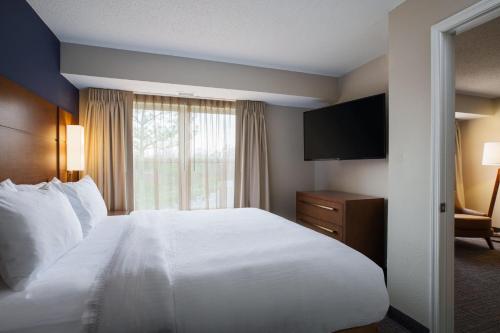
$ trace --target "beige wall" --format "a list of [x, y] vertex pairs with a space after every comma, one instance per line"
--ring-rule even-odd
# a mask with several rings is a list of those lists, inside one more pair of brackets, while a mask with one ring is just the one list
[[339, 80], [339, 98], [337, 102], [338, 103], [344, 102], [369, 96], [387, 92], [388, 86], [388, 65], [387, 56], [384, 55], [373, 60], [363, 65], [343, 76]]
[[[388, 164], [387, 160], [382, 160], [321, 161], [315, 162], [315, 187], [317, 190], [326, 189], [331, 189], [377, 196], [387, 197], [387, 184]], [[354, 70], [340, 78], [339, 83], [339, 103], [387, 92], [388, 83], [387, 60], [387, 56], [381, 56]]]
[[470, 113], [484, 115], [492, 115], [494, 111], [494, 100], [487, 98], [480, 97], [460, 94], [456, 94], [455, 103], [455, 112]]
[[[483, 166], [481, 163], [484, 142], [495, 141], [500, 141], [500, 108], [494, 108], [493, 100], [490, 100], [491, 108], [495, 113], [490, 117], [478, 119], [460, 121], [460, 127], [462, 131], [462, 153], [463, 169], [464, 187], [466, 199], [466, 207], [485, 212], [488, 211], [493, 186], [497, 171], [497, 167], [491, 166]], [[494, 211], [493, 218], [494, 226], [500, 227], [500, 202]]]
[[257, 67], [171, 56], [74, 44], [61, 43], [61, 73], [120, 79], [177, 84], [184, 85], [230, 89], [316, 98], [326, 101], [335, 101], [337, 97], [337, 79], [333, 77]]
[[302, 114], [305, 109], [268, 105], [265, 114], [266, 124], [268, 135], [268, 142], [270, 158], [270, 187], [271, 211], [277, 214], [290, 219], [295, 220], [295, 195], [296, 191], [314, 189], [314, 163], [303, 160], [303, 118]]
[[388, 175], [388, 288], [392, 305], [428, 327], [430, 323], [430, 270], [431, 230], [430, 213], [431, 123], [431, 89], [430, 28], [434, 24], [477, 2], [477, 0], [407, 0], [389, 14], [389, 149], [390, 153]]

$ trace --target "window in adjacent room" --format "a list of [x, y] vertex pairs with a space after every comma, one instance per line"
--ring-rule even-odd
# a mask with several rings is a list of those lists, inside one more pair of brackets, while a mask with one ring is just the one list
[[235, 103], [230, 101], [187, 99], [163, 96], [135, 95], [133, 116], [134, 160], [134, 187], [135, 209], [205, 209], [233, 207], [234, 197], [235, 129]]

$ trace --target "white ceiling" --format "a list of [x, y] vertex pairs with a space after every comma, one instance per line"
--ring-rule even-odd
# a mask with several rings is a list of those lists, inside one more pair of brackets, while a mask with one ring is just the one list
[[27, 0], [30, 4], [61, 41], [98, 46], [181, 56], [334, 76], [339, 76], [381, 55], [386, 53], [388, 41], [388, 12], [404, 1], [401, 0], [187, 0]]
[[456, 72], [456, 88], [458, 92], [479, 96], [493, 98], [500, 97], [500, 18], [495, 19], [461, 34], [456, 37], [456, 44], [455, 48], [456, 56], [455, 62]]

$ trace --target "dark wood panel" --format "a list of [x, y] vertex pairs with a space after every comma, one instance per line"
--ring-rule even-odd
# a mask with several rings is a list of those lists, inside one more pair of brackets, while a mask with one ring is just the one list
[[48, 137], [56, 140], [57, 112], [57, 106], [47, 101], [4, 77], [0, 76], [0, 125], [24, 131], [34, 135]]
[[381, 198], [377, 199], [371, 199], [359, 201], [350, 201], [346, 202], [346, 221], [351, 221], [345, 225], [346, 244], [364, 254], [370, 254], [369, 257], [383, 268], [385, 265], [385, 244], [384, 199]]
[[[66, 165], [65, 158], [65, 131], [58, 124], [58, 107], [4, 77], [0, 76], [0, 181], [10, 177], [15, 183], [36, 183], [50, 179], [61, 174]], [[60, 116], [64, 125], [72, 121], [71, 114], [63, 111]], [[58, 141], [58, 134], [64, 132], [63, 141]]]
[[57, 174], [57, 144], [55, 138], [50, 138], [34, 136], [18, 130], [0, 126], [0, 180], [9, 178], [16, 183], [32, 184], [49, 180]]

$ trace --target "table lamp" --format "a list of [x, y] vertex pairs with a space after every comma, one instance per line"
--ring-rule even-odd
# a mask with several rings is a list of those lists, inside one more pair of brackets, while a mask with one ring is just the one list
[[84, 170], [84, 128], [79, 125], [67, 125], [67, 134], [66, 138], [67, 154], [67, 163], [68, 179], [74, 181], [73, 177], [73, 172], [78, 172]]

